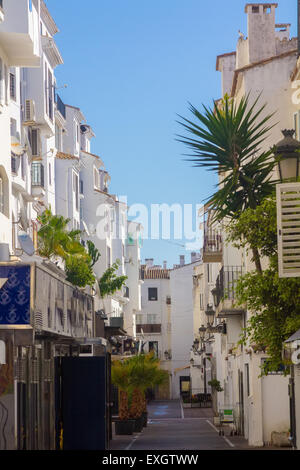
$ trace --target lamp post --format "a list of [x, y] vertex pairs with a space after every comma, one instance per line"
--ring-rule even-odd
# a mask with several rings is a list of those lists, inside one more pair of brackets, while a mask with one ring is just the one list
[[293, 137], [295, 132], [292, 128], [291, 130], [286, 129], [281, 131], [284, 137], [275, 147], [274, 152], [275, 157], [278, 159], [278, 167], [279, 175], [281, 183], [284, 183], [288, 181], [297, 181], [299, 176], [300, 156], [300, 143]]
[[215, 312], [212, 307], [212, 306], [208, 304], [207, 306], [207, 310], [205, 311], [206, 317], [207, 315], [208, 326], [211, 327], [213, 325], [215, 316]]
[[[277, 200], [277, 222], [278, 244], [278, 265], [279, 277], [300, 277], [299, 269], [294, 268], [289, 272], [291, 261], [297, 267], [297, 247], [293, 241], [296, 234], [293, 228], [299, 226], [300, 218], [297, 210], [298, 198], [298, 194], [300, 191], [300, 182], [298, 182], [300, 161], [300, 142], [294, 139], [294, 130], [286, 129], [282, 131], [284, 137], [275, 147], [274, 154], [278, 161], [278, 170], [281, 183], [276, 186]], [[294, 378], [294, 365], [291, 366], [291, 376], [289, 389], [290, 391], [290, 414], [291, 440], [295, 448], [296, 444], [296, 428]], [[285, 256], [287, 245], [286, 239], [292, 240], [292, 246], [289, 244], [288, 248], [292, 251], [294, 250], [294, 254], [287, 260]], [[300, 28], [300, 1], [298, 0], [298, 28]], [[300, 35], [298, 41], [298, 54], [300, 51]], [[292, 235], [288, 232], [290, 229], [285, 227], [292, 227]], [[288, 217], [288, 225], [286, 223]], [[286, 207], [288, 204], [288, 211]]]

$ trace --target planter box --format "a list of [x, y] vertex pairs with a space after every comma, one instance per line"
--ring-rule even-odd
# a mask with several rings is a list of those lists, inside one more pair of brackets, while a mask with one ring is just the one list
[[147, 427], [148, 414], [149, 413], [145, 412], [143, 414], [142, 412], [143, 423], [143, 427]]
[[191, 407], [194, 408], [200, 408], [200, 402], [195, 402], [197, 403], [191, 403]]
[[132, 435], [134, 431], [135, 421], [136, 420], [119, 420], [115, 421], [115, 431], [116, 435]]
[[191, 408], [191, 403], [182, 403], [183, 408]]
[[140, 417], [134, 420], [135, 422], [134, 428], [134, 432], [141, 432], [143, 428], [144, 420], [143, 416]]

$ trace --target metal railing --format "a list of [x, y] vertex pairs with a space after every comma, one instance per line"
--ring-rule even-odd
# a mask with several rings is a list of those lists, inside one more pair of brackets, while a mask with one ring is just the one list
[[33, 162], [32, 165], [31, 170], [32, 186], [39, 186], [44, 187], [44, 167], [42, 163], [38, 162]]
[[59, 95], [56, 94], [56, 101], [57, 109], [64, 118], [66, 118], [66, 107], [65, 105], [59, 96]]
[[222, 238], [221, 231], [216, 230], [212, 229], [205, 229], [204, 234], [204, 242], [203, 246], [204, 252], [209, 253], [221, 252], [222, 250]]
[[234, 300], [236, 297], [236, 282], [242, 274], [242, 266], [223, 266], [220, 271], [216, 281], [216, 293], [217, 301], [216, 308], [220, 303], [223, 298], [224, 299]]

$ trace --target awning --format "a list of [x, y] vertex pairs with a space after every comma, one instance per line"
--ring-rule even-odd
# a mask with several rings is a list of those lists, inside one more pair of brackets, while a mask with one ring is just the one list
[[190, 368], [190, 365], [188, 365], [183, 367], [175, 369], [174, 370], [175, 375], [176, 373]]
[[285, 341], [285, 343], [289, 343], [295, 341], [300, 340], [300, 329], [296, 332], [290, 337]]

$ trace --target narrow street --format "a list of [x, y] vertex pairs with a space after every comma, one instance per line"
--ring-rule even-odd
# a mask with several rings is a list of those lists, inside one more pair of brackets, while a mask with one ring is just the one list
[[249, 449], [245, 439], [239, 436], [235, 436], [231, 437], [229, 429], [225, 429], [225, 437], [219, 436], [218, 431], [212, 424], [212, 410], [209, 408], [204, 408], [182, 409], [179, 399], [171, 401], [159, 401], [151, 402], [148, 406], [148, 423], [141, 433], [135, 433], [131, 436], [119, 436], [113, 435], [113, 439], [111, 442], [111, 450], [228, 450]]

